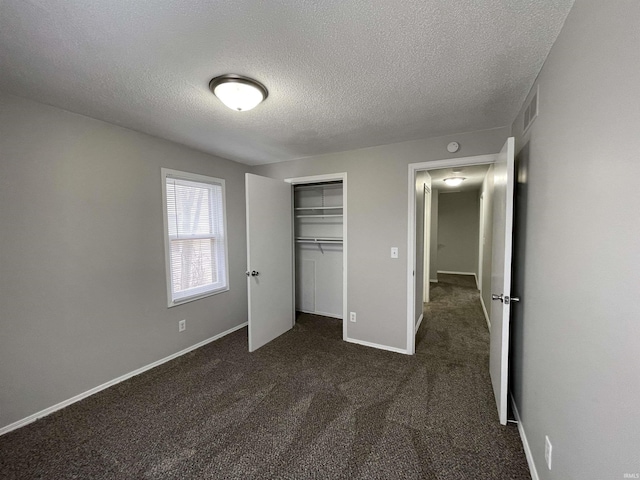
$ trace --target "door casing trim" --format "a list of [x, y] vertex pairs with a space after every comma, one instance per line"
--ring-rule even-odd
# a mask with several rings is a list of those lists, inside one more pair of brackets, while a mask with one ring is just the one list
[[405, 353], [411, 355], [415, 354], [415, 306], [416, 286], [414, 273], [416, 269], [416, 232], [415, 205], [416, 197], [415, 188], [416, 176], [419, 171], [456, 167], [487, 164], [492, 164], [496, 162], [498, 154], [490, 154], [486, 155], [482, 155], [447, 159], [415, 163], [408, 164], [408, 223], [407, 246], [407, 345]]

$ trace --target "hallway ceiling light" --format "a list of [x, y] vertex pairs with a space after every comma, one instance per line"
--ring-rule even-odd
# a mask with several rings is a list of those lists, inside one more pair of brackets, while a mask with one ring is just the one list
[[226, 74], [212, 79], [209, 85], [210, 89], [214, 94], [218, 98], [228, 107], [233, 110], [240, 111], [247, 111], [254, 108], [268, 97], [268, 92], [265, 86], [255, 80], [235, 74]]
[[443, 181], [449, 186], [456, 187], [454, 186], [458, 186], [466, 179], [463, 177], [451, 177], [449, 178], [445, 178]]

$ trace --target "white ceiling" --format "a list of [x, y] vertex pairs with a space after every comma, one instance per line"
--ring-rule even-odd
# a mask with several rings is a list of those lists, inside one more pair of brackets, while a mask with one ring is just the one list
[[[481, 188], [482, 184], [490, 165], [477, 165], [449, 168], [434, 170], [429, 170], [432, 182], [432, 189], [438, 189], [440, 193], [451, 192], [459, 192], [477, 190]], [[456, 187], [452, 187], [444, 183], [444, 179], [450, 177], [463, 177], [465, 179], [461, 185]]]
[[[127, 0], [0, 0], [0, 90], [5, 91], [171, 140], [246, 164], [259, 164], [383, 144], [508, 125], [513, 121], [568, 13], [574, 0], [314, 0], [263, 0], [158, 0], [143, 2]], [[208, 90], [209, 79], [228, 72], [250, 76], [268, 86], [269, 98], [252, 111], [239, 113], [226, 108]]]

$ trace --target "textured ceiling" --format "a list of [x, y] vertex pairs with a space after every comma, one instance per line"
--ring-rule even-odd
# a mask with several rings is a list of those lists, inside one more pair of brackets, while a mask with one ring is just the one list
[[[433, 170], [429, 170], [432, 182], [432, 189], [438, 189], [441, 193], [446, 192], [457, 192], [477, 190], [481, 188], [482, 184], [490, 165], [475, 165], [469, 166]], [[465, 179], [461, 185], [456, 187], [452, 187], [444, 183], [443, 179], [450, 177], [463, 177]]]
[[[564, 21], [574, 0], [313, 0], [216, 0], [158, 0], [143, 2], [125, 0], [0, 0], [0, 90], [168, 139], [247, 164], [259, 164], [420, 138], [504, 126], [512, 122]], [[209, 79], [228, 72], [251, 76], [268, 86], [269, 98], [252, 111], [240, 113], [227, 109], [208, 90]]]

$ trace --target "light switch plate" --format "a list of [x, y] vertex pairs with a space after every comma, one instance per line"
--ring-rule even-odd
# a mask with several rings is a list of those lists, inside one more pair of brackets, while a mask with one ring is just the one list
[[393, 258], [397, 259], [399, 254], [398, 249], [398, 247], [391, 247], [391, 258]]

